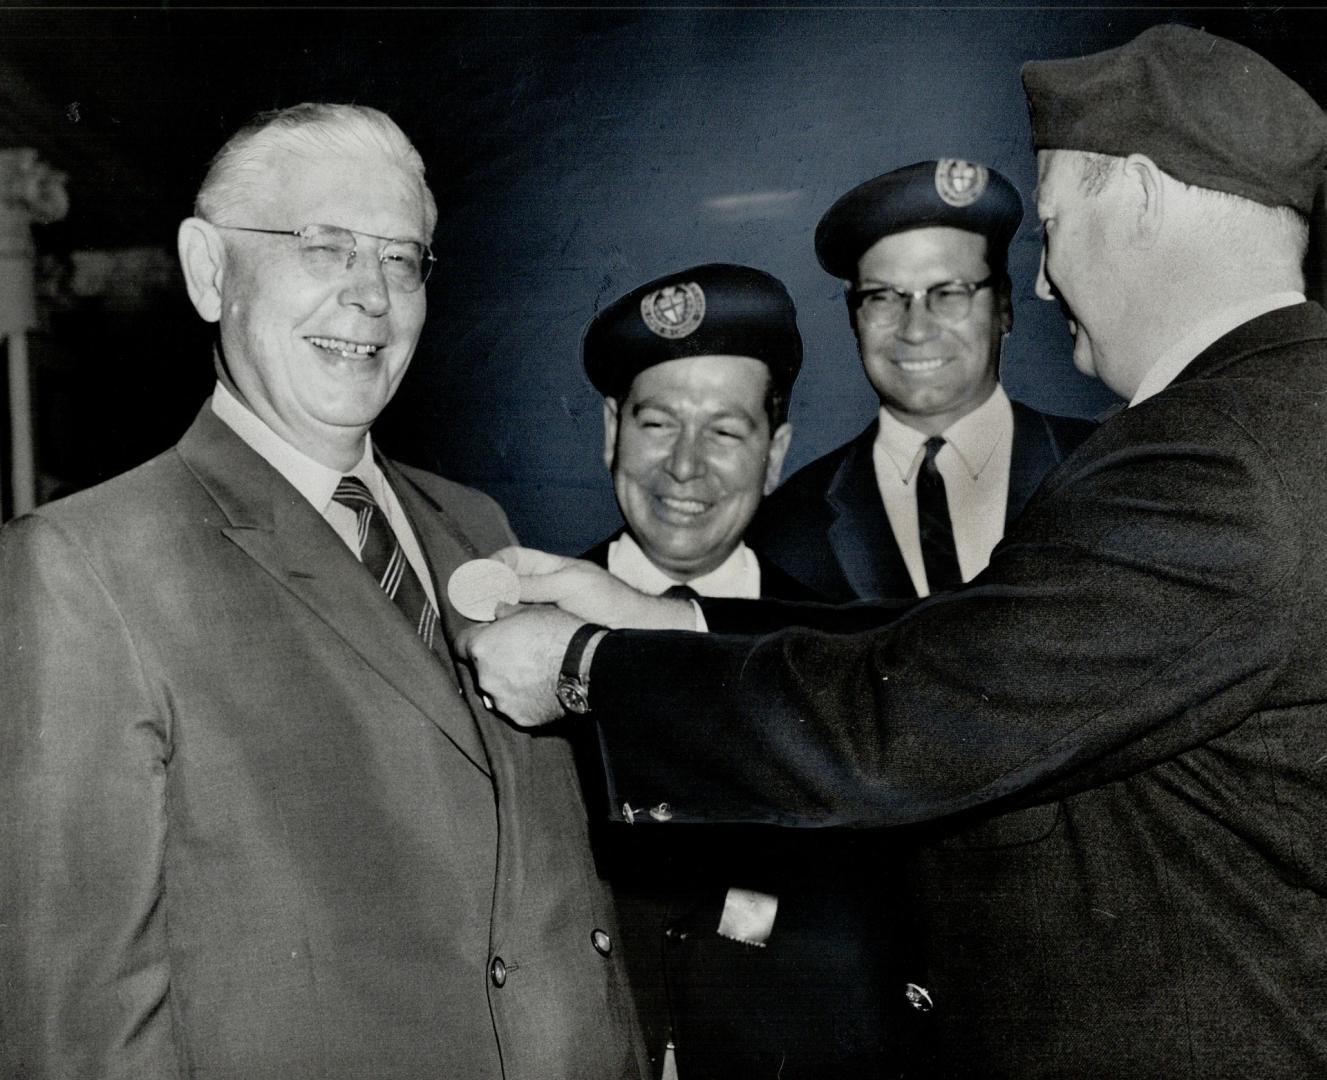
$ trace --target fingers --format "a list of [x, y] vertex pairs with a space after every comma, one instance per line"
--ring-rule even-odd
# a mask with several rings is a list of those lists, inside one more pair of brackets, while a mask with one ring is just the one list
[[523, 603], [557, 603], [571, 598], [594, 586], [597, 578], [592, 574], [587, 574], [584, 568], [588, 567], [596, 574], [601, 574], [606, 578], [608, 573], [592, 566], [572, 560], [565, 560], [570, 564], [567, 568], [520, 578], [521, 592], [520, 598]]
[[484, 628], [480, 625], [466, 627], [459, 631], [453, 639], [453, 651], [462, 660], [469, 661], [473, 659], [472, 644], [476, 634]]
[[568, 565], [575, 564], [577, 560], [552, 554], [536, 549], [517, 546], [510, 546], [493, 553], [492, 558], [502, 562], [521, 576], [548, 574], [564, 568]]

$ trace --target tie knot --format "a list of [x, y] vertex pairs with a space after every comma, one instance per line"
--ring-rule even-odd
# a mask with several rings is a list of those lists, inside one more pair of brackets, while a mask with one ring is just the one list
[[928, 438], [925, 444], [925, 464], [929, 466], [933, 464], [938, 453], [945, 444], [945, 439], [940, 436], [933, 436]]
[[334, 502], [349, 507], [357, 512], [366, 507], [376, 508], [377, 504], [364, 481], [357, 476], [347, 475], [341, 478], [332, 496]]

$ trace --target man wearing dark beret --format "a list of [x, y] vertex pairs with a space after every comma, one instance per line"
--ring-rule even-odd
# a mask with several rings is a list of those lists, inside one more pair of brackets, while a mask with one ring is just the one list
[[[884, 939], [904, 925], [870, 885], [880, 848], [861, 834], [836, 830], [814, 836], [748, 827], [690, 833], [647, 833], [621, 825], [601, 830], [596, 846], [623, 913], [626, 953], [652, 1059], [664, 1058], [671, 1038], [680, 1080], [735, 1077], [791, 1080], [857, 1072], [874, 1075], [898, 1063], [887, 1032], [883, 974], [902, 950], [885, 950]], [[583, 338], [584, 369], [604, 398], [604, 455], [626, 527], [583, 555], [642, 592], [692, 596], [811, 600], [814, 594], [756, 558], [742, 538], [764, 495], [775, 486], [791, 436], [787, 404], [803, 358], [794, 305], [783, 284], [763, 271], [739, 265], [711, 264], [684, 269], [634, 288], [594, 317]]]
[[812, 595], [782, 574], [766, 572], [742, 540], [763, 496], [777, 485], [793, 431], [787, 420], [789, 396], [802, 362], [802, 343], [791, 298], [779, 280], [751, 267], [709, 263], [662, 277], [632, 290], [598, 314], [585, 331], [582, 353], [587, 376], [604, 397], [604, 459], [627, 527], [585, 555], [643, 591], [658, 593], [682, 585], [700, 595], [805, 599]]
[[842, 196], [824, 216], [816, 231], [816, 251], [824, 269], [847, 283], [846, 301], [863, 368], [881, 403], [878, 418], [856, 438], [799, 470], [767, 501], [752, 528], [751, 541], [762, 557], [829, 601], [923, 596], [957, 586], [983, 569], [1009, 521], [1018, 515], [1046, 472], [1063, 460], [1092, 431], [1091, 423], [1043, 414], [1008, 398], [998, 383], [1001, 343], [1012, 326], [1011, 283], [1006, 269], [1007, 247], [1022, 217], [1022, 202], [1010, 181], [984, 165], [950, 159], [921, 162], [875, 177]]
[[[668, 801], [675, 822], [755, 820], [791, 825], [944, 826], [956, 861], [970, 859], [970, 886], [922, 911], [924, 945], [960, 920], [982, 947], [968, 957], [931, 955], [927, 987], [939, 1055], [921, 1074], [951, 1077], [1300, 1080], [1327, 1075], [1327, 492], [1327, 311], [1304, 298], [1305, 217], [1327, 162], [1327, 118], [1304, 90], [1250, 49], [1196, 30], [1164, 25], [1101, 55], [1029, 63], [1023, 70], [1039, 164], [1037, 206], [1045, 234], [1039, 294], [1063, 303], [1075, 335], [1075, 361], [1129, 402], [1047, 478], [975, 580], [899, 615], [884, 605], [816, 606], [701, 601], [708, 634], [591, 630], [597, 646], [582, 675], [618, 797], [637, 806]], [[557, 715], [551, 676], [586, 619], [657, 629], [697, 628], [694, 610], [675, 601], [636, 597], [588, 565], [516, 551], [524, 601], [558, 600], [575, 614], [525, 610], [461, 642], [502, 711], [530, 725]], [[506, 661], [510, 653], [542, 659], [518, 679]]]

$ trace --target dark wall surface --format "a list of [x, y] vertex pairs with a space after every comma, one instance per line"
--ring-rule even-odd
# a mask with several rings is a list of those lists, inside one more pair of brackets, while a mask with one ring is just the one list
[[[1031, 204], [1036, 174], [1018, 71], [1026, 59], [1084, 53], [1119, 44], [1157, 21], [1183, 21], [1237, 38], [1269, 55], [1323, 101], [1322, 11], [987, 6], [652, 8], [208, 11], [174, 7], [106, 11], [0, 10], [0, 145], [32, 145], [72, 175], [70, 219], [39, 232], [47, 252], [132, 245], [170, 246], [209, 156], [247, 114], [308, 99], [357, 100], [389, 111], [421, 148], [441, 207], [428, 323], [412, 368], [376, 433], [390, 453], [478, 486], [499, 498], [527, 543], [576, 551], [614, 529], [619, 521], [600, 457], [601, 401], [580, 373], [579, 334], [597, 309], [643, 280], [696, 262], [752, 263], [783, 279], [797, 303], [808, 358], [793, 398], [791, 470], [855, 434], [875, 412], [875, 400], [857, 362], [838, 283], [820, 271], [811, 248], [815, 221], [840, 193], [878, 172], [932, 156], [968, 157], [993, 165], [1018, 184], [1029, 212], [1011, 250], [1016, 322], [1002, 364], [1011, 396], [1052, 412], [1094, 416], [1115, 399], [1071, 369], [1069, 337], [1057, 309], [1032, 297], [1039, 247]], [[89, 480], [133, 463], [143, 441], [117, 442], [137, 409], [163, 444], [186, 426], [208, 384], [207, 335], [181, 323], [178, 307], [143, 321], [110, 358], [66, 326], [64, 379], [100, 388], [94, 405], [44, 420], [45, 449], [95, 462]], [[114, 428], [95, 419], [110, 384], [120, 389]], [[162, 377], [164, 363], [189, 377]]]

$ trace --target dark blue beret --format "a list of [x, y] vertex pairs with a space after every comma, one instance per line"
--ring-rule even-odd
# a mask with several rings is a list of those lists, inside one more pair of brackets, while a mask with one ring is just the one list
[[822, 217], [815, 231], [815, 249], [823, 269], [844, 280], [856, 279], [858, 259], [883, 236], [920, 228], [948, 226], [981, 234], [988, 239], [988, 261], [994, 265], [1004, 264], [1009, 243], [1017, 229], [1023, 213], [1021, 198], [1013, 184], [988, 166], [956, 159], [942, 159], [915, 163], [869, 180], [840, 197]]
[[1074, 150], [1125, 157], [1134, 152], [1148, 155], [1164, 172], [1185, 183], [1236, 195], [1270, 206], [1287, 206], [1308, 214], [1327, 155], [1327, 118], [1308, 93], [1264, 58], [1241, 45], [1199, 30], [1170, 23], [1150, 28], [1125, 45], [1084, 57], [1028, 62], [1022, 69], [1036, 148]]
[[637, 287], [602, 310], [587, 326], [582, 342], [582, 361], [592, 384], [606, 396], [623, 399], [636, 375], [650, 366], [672, 360], [705, 355], [735, 355], [755, 358], [769, 367], [774, 386], [788, 394], [801, 367], [803, 350], [793, 302], [781, 281], [755, 268], [730, 264], [705, 264], [666, 275]]

